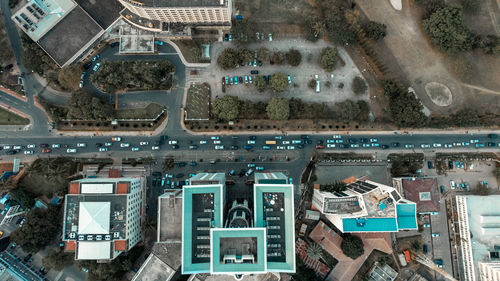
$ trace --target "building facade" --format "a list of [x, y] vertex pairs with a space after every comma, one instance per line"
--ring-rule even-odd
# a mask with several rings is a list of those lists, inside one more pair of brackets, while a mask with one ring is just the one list
[[103, 261], [112, 260], [122, 253], [126, 252], [135, 246], [141, 239], [141, 220], [143, 213], [143, 203], [145, 196], [145, 180], [142, 176], [135, 178], [88, 178], [70, 182], [69, 192], [66, 196], [63, 227], [63, 239], [66, 251], [75, 252], [75, 260], [98, 260]]
[[148, 0], [142, 0], [138, 1], [132, 0], [119, 0], [120, 3], [131, 12], [143, 18], [169, 23], [180, 23], [196, 25], [197, 24], [211, 25], [230, 24], [231, 20], [232, 6], [232, 0], [204, 0], [200, 1], [188, 0], [183, 1], [179, 0], [162, 0], [158, 1]]

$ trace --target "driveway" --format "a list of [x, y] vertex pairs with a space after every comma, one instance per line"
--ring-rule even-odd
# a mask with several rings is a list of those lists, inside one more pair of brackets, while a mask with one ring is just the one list
[[[263, 41], [244, 46], [252, 51], [256, 50], [261, 47], [265, 47], [272, 52], [280, 51], [286, 52], [292, 47], [300, 51], [302, 55], [302, 61], [299, 66], [293, 67], [287, 64], [279, 65], [270, 65], [269, 60], [263, 61], [262, 67], [245, 66], [230, 70], [224, 70], [217, 66], [217, 57], [227, 47], [238, 48], [234, 44], [227, 42], [217, 42], [213, 44], [211, 51], [212, 64], [200, 73], [202, 80], [208, 81], [212, 88], [213, 98], [227, 94], [237, 96], [242, 100], [265, 101], [274, 96], [278, 95], [287, 98], [299, 98], [306, 102], [326, 102], [331, 104], [348, 100], [369, 100], [369, 95], [355, 95], [351, 90], [351, 84], [354, 76], [363, 76], [345, 50], [341, 47], [337, 47], [341, 58], [346, 64], [342, 67], [338, 66], [332, 73], [326, 72], [317, 64], [322, 49], [332, 45], [322, 40], [314, 43], [301, 39], [289, 39], [285, 40]], [[292, 77], [292, 85], [282, 93], [277, 94], [268, 89], [262, 93], [258, 92], [252, 84], [241, 83], [234, 85], [226, 86], [226, 92], [222, 94], [222, 78], [226, 76], [240, 76], [251, 75], [250, 70], [258, 70], [260, 75], [271, 75], [277, 72], [282, 72]], [[322, 91], [318, 93], [308, 87], [308, 82], [318, 74]], [[332, 85], [328, 89], [325, 84], [328, 80]], [[339, 84], [343, 84], [343, 88], [339, 88]]]

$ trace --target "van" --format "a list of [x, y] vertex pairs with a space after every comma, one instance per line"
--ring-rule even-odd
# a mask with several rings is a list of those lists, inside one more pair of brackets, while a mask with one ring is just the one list
[[249, 176], [253, 173], [253, 169], [249, 169], [245, 174], [245, 176]]
[[317, 80], [316, 83], [316, 93], [320, 93], [320, 81]]

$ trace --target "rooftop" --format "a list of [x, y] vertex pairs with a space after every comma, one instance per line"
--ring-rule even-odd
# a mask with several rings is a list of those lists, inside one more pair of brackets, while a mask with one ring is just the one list
[[72, 59], [81, 49], [93, 42], [96, 38], [103, 30], [79, 5], [73, 9], [61, 20], [47, 32], [44, 36], [39, 39], [38, 43], [51, 57], [58, 65], [62, 66]]
[[159, 8], [164, 7], [224, 7], [228, 5], [228, 0], [125, 0], [137, 6], [144, 7], [155, 7]]
[[403, 190], [405, 198], [414, 202], [417, 204], [417, 210], [419, 213], [432, 212], [436, 212], [440, 210], [439, 200], [440, 196], [438, 189], [437, 182], [436, 178], [418, 178], [413, 180], [406, 179], [402, 179]]
[[265, 173], [256, 173], [255, 176], [255, 183], [262, 184], [287, 184], [288, 182], [288, 178], [282, 173], [267, 172]]
[[125, 8], [117, 1], [105, 1], [83, 0], [74, 0], [104, 29], [106, 29], [119, 18], [119, 12]]
[[158, 242], [173, 241], [182, 241], [182, 233], [178, 231], [182, 226], [182, 197], [172, 192], [167, 193], [159, 197], [158, 220]]
[[143, 264], [132, 280], [133, 281], [141, 281], [162, 280], [166, 281], [170, 280], [176, 271], [162, 260], [152, 253], [149, 256]]

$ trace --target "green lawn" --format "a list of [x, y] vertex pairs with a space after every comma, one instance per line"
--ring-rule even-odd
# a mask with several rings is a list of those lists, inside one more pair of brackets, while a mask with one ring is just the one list
[[204, 43], [198, 40], [172, 40], [172, 43], [173, 42], [178, 46], [187, 62], [192, 63], [210, 63], [210, 59], [208, 58], [203, 58], [202, 55], [203, 50], [201, 45], [204, 44], [211, 44], [213, 40], [208, 41]]
[[143, 108], [129, 109], [116, 110], [116, 115], [117, 119], [152, 119], [157, 117], [161, 112], [164, 108], [165, 107], [161, 105], [156, 103], [150, 103], [147, 107]]
[[189, 89], [187, 94], [186, 103], [186, 116], [187, 120], [208, 120], [210, 112], [210, 86], [205, 83], [203, 84], [193, 84]]
[[26, 125], [30, 123], [29, 119], [24, 118], [10, 112], [2, 108], [0, 108], [0, 125]]

